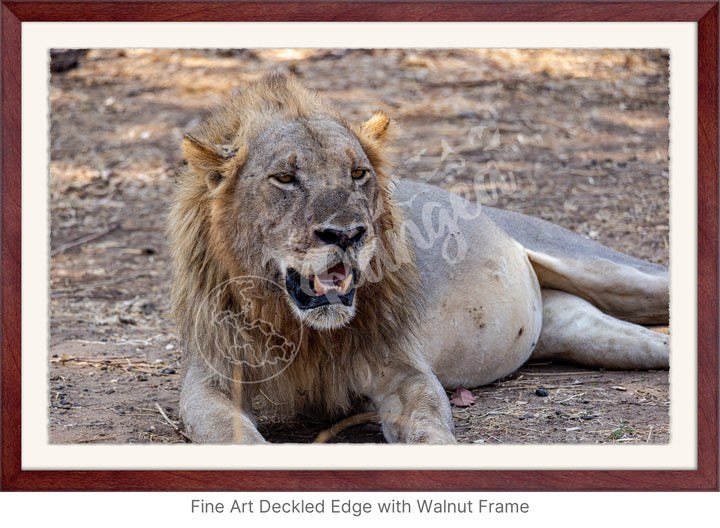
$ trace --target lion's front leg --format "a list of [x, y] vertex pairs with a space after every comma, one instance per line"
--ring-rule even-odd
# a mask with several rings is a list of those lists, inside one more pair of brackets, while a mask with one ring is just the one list
[[420, 371], [398, 372], [385, 373], [378, 377], [372, 387], [369, 396], [375, 405], [381, 420], [384, 435], [387, 441], [401, 443], [417, 443], [440, 444], [456, 443], [451, 412], [446, 393], [435, 376], [429, 372]]
[[240, 443], [244, 444], [265, 443], [264, 439], [257, 429], [253, 419], [249, 413], [235, 405], [232, 400], [219, 390], [211, 386], [207, 371], [198, 364], [192, 364], [187, 367], [180, 397], [180, 414], [185, 426], [187, 434], [193, 442], [216, 444]]

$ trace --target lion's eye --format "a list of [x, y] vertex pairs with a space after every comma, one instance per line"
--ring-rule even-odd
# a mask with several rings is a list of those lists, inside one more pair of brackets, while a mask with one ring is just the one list
[[272, 175], [272, 177], [281, 183], [286, 184], [292, 183], [295, 179], [293, 175], [292, 174], [282, 173], [278, 173], [280, 174], [276, 174]]
[[351, 177], [355, 180], [359, 180], [365, 177], [369, 171], [367, 169], [357, 168], [352, 170], [351, 171]]

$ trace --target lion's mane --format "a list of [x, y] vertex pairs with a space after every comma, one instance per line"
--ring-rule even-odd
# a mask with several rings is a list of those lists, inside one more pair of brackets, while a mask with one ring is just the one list
[[[240, 208], [240, 217], [230, 217], [225, 212], [236, 198], [232, 183], [212, 190], [207, 183], [208, 174], [185, 162], [177, 175], [168, 222], [168, 230], [173, 266], [172, 309], [184, 343], [183, 361], [204, 361], [215, 386], [235, 397], [241, 391], [243, 401], [247, 401], [259, 392], [288, 413], [313, 412], [334, 416], [350, 411], [372, 376], [381, 375], [387, 365], [409, 360], [417, 352], [418, 334], [422, 326], [422, 300], [413, 250], [403, 229], [401, 212], [392, 199], [393, 182], [384, 170], [386, 164], [381, 141], [362, 126], [347, 126], [359, 139], [380, 180], [380, 206], [375, 218], [378, 247], [356, 296], [357, 315], [344, 327], [332, 330], [316, 330], [302, 326], [283, 298], [284, 283], [263, 256], [262, 234], [248, 230], [249, 220], [258, 214], [251, 201]], [[344, 123], [341, 117], [316, 95], [298, 86], [290, 77], [272, 76], [242, 92], [209, 117], [194, 136], [203, 141], [232, 146], [238, 152], [227, 163], [240, 168], [246, 156], [248, 140], [276, 121], [323, 114]], [[228, 251], [230, 243], [241, 248], [241, 253]]]

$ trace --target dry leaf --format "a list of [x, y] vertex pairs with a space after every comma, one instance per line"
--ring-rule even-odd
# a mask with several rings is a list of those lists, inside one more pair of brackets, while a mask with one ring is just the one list
[[471, 405], [475, 403], [475, 399], [470, 391], [461, 387], [460, 389], [457, 389], [450, 399], [450, 403], [456, 406], [462, 407], [466, 407]]

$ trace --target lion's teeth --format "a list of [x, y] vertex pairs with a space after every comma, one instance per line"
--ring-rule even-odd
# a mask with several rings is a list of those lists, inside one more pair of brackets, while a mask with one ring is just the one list
[[348, 274], [342, 282], [341, 282], [339, 286], [339, 290], [342, 294], [346, 293], [350, 286], [352, 279], [352, 274]]
[[340, 281], [338, 281], [334, 278], [330, 276], [324, 276], [316, 275], [312, 277], [313, 287], [316, 295], [318, 296], [326, 294], [329, 290], [335, 290], [344, 295], [350, 287], [352, 280], [352, 274], [349, 274]]
[[313, 283], [314, 289], [317, 295], [321, 295], [327, 292], [327, 289], [323, 286], [322, 282], [318, 276], [315, 276], [314, 279]]

